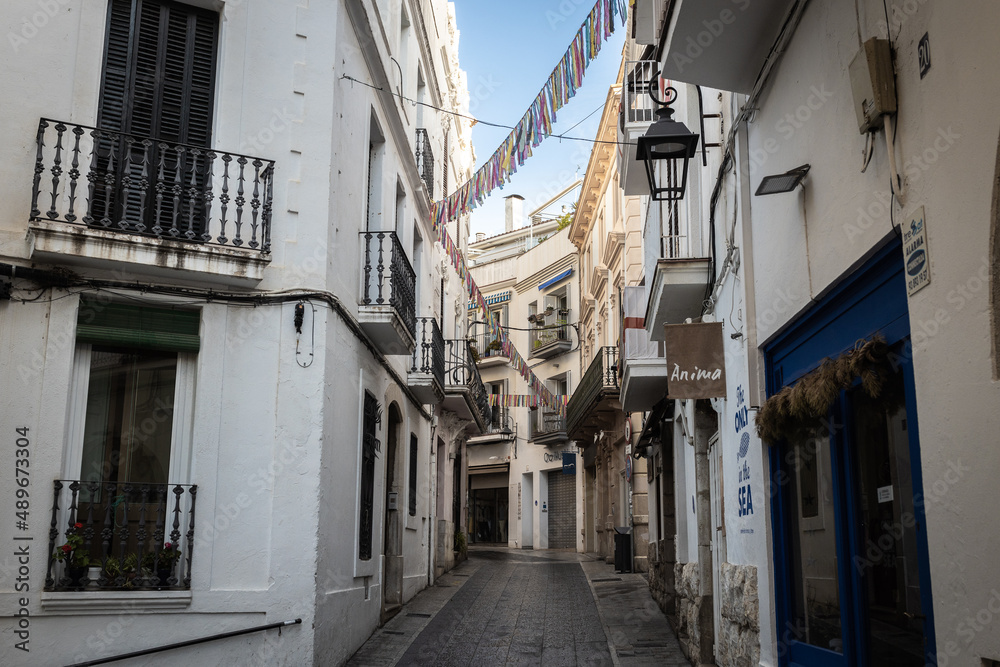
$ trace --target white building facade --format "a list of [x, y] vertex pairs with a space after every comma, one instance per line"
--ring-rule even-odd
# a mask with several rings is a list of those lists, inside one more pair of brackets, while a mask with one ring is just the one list
[[[645, 327], [653, 341], [663, 325], [691, 320], [722, 323], [726, 397], [651, 406], [640, 441], [651, 457], [651, 536], [658, 535], [650, 583], [693, 661], [723, 665], [994, 665], [1000, 657], [995, 626], [998, 577], [985, 564], [995, 549], [996, 517], [982, 501], [998, 456], [988, 443], [998, 400], [996, 352], [997, 122], [988, 111], [999, 52], [984, 40], [984, 26], [997, 22], [995, 9], [968, 2], [942, 7], [916, 2], [851, 7], [819, 1], [716, 4], [637, 2], [634, 59], [653, 61], [656, 73], [677, 88], [676, 117], [701, 136], [709, 167], [693, 156], [684, 199], [655, 225], [662, 236], [688, 235], [689, 255], [650, 251], [651, 233], [643, 235], [647, 259]], [[666, 354], [668, 392], [673, 364]]]
[[[513, 548], [582, 550], [582, 475], [576, 444], [567, 436], [564, 413], [547, 407], [504, 406], [502, 399], [494, 399], [493, 422], [484, 434], [468, 439], [470, 511], [469, 535], [471, 543], [501, 543]], [[555, 396], [569, 395], [579, 382], [579, 351], [577, 303], [579, 284], [579, 264], [566, 228], [560, 230], [558, 220], [544, 214], [545, 204], [529, 214], [529, 225], [519, 228], [521, 197], [514, 195], [507, 198], [508, 232], [469, 244], [475, 263], [470, 270], [500, 324], [506, 327], [511, 341], [539, 379]], [[489, 394], [530, 397], [532, 390], [493, 342], [478, 310], [470, 311], [476, 322], [471, 329], [483, 379]], [[554, 197], [559, 198], [579, 185], [575, 182]]]
[[444, 341], [465, 339], [465, 320], [452, 305], [466, 298], [445, 264], [429, 222], [429, 202], [469, 176], [473, 160], [467, 125], [398, 96], [457, 111], [467, 103], [464, 76], [458, 67], [454, 9], [445, 1], [321, 3], [114, 0], [97, 2], [9, 3], [2, 10], [12, 52], [2, 75], [7, 92], [22, 101], [7, 114], [3, 143], [9, 169], [0, 217], [0, 271], [6, 299], [0, 305], [0, 364], [6, 384], [0, 424], [16, 437], [23, 471], [0, 480], [4, 498], [23, 488], [24, 516], [5, 516], [0, 533], [23, 538], [31, 553], [24, 582], [5, 567], [0, 586], [4, 623], [3, 664], [65, 664], [301, 618], [301, 624], [153, 655], [144, 665], [195, 659], [199, 664], [340, 664], [390, 615], [454, 561], [452, 550], [434, 548], [456, 516], [436, 495], [452, 492], [454, 469], [439, 475], [439, 459], [462, 448], [465, 436], [482, 428], [488, 415], [467, 398], [472, 378], [449, 384], [444, 376]]

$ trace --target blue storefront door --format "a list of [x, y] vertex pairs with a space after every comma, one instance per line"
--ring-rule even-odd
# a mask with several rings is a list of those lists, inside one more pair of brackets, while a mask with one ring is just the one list
[[782, 666], [924, 667], [935, 653], [921, 488], [918, 429], [910, 350], [907, 306], [899, 245], [895, 242], [880, 252], [766, 348], [769, 395], [801, 379], [827, 358], [834, 358], [855, 347], [857, 342], [880, 334], [890, 346], [894, 372], [875, 399], [861, 387], [860, 379], [838, 395], [825, 421], [794, 432], [770, 451], [773, 501], [778, 651]]

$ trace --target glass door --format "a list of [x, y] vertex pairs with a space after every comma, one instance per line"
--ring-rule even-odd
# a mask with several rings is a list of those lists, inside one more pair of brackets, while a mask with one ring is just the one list
[[858, 590], [859, 653], [866, 657], [866, 664], [881, 667], [922, 667], [926, 662], [925, 619], [920, 577], [920, 531], [923, 521], [914, 508], [914, 486], [909, 441], [909, 430], [901, 374], [895, 377], [884, 398], [877, 403], [859, 388], [849, 394], [847, 402], [853, 487], [851, 495], [853, 507], [853, 549], [852, 570]]
[[859, 386], [841, 393], [826, 424], [797, 435], [781, 449], [777, 481], [782, 490], [777, 501], [783, 524], [778, 575], [780, 584], [779, 653], [786, 652], [790, 667], [921, 667], [933, 660], [934, 647], [930, 645], [930, 595], [924, 580], [927, 568], [922, 511], [914, 504], [914, 492], [920, 492], [919, 463], [915, 458], [916, 434], [912, 432], [912, 389], [908, 407], [903, 372], [898, 372], [874, 399]]

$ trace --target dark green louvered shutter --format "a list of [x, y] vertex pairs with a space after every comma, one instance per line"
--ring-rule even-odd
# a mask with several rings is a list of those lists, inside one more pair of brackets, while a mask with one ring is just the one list
[[[98, 123], [99, 129], [153, 140], [152, 146], [146, 152], [140, 143], [132, 144], [130, 169], [132, 182], [137, 183], [142, 179], [142, 162], [145, 157], [149, 176], [155, 179], [162, 166], [163, 179], [172, 187], [176, 178], [184, 188], [189, 187], [192, 171], [199, 191], [206, 185], [206, 157], [196, 158], [185, 151], [178, 153], [171, 148], [161, 157], [158, 142], [210, 148], [213, 111], [219, 16], [215, 12], [163, 0], [111, 0], [110, 4]], [[91, 210], [96, 221], [108, 216], [114, 223], [121, 217], [134, 224], [139, 220], [140, 194], [134, 186], [127, 198], [120, 192], [115, 196], [119, 201], [106, 205], [104, 192], [97, 192]], [[114, 148], [119, 184], [124, 173], [126, 143], [120, 140]], [[104, 139], [99, 150], [99, 171], [107, 168], [112, 148], [110, 140]], [[172, 220], [174, 201], [169, 196], [162, 201], [160, 221]], [[153, 196], [146, 196], [145, 231], [152, 226]], [[203, 226], [203, 216], [199, 208], [196, 232]], [[187, 201], [182, 201], [179, 211], [187, 210]]]
[[146, 306], [137, 306], [115, 303], [103, 303], [84, 297], [81, 301], [78, 315], [77, 342], [168, 351], [187, 352], [197, 352], [200, 344], [199, 332], [200, 311], [183, 310]]

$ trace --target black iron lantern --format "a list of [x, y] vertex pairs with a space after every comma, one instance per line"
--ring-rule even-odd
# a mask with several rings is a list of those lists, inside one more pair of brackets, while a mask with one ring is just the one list
[[[636, 157], [644, 162], [651, 196], [655, 200], [678, 200], [683, 198], [686, 188], [689, 159], [695, 155], [700, 135], [690, 132], [684, 123], [672, 120], [674, 110], [670, 106], [677, 98], [677, 91], [671, 87], [666, 88], [665, 93], [670, 95], [669, 99], [662, 101], [657, 99], [653, 93], [654, 86], [650, 86], [650, 97], [660, 106], [657, 110], [657, 120], [652, 124], [644, 135], [638, 138]], [[658, 180], [656, 166], [661, 160], [665, 165], [664, 178]]]

